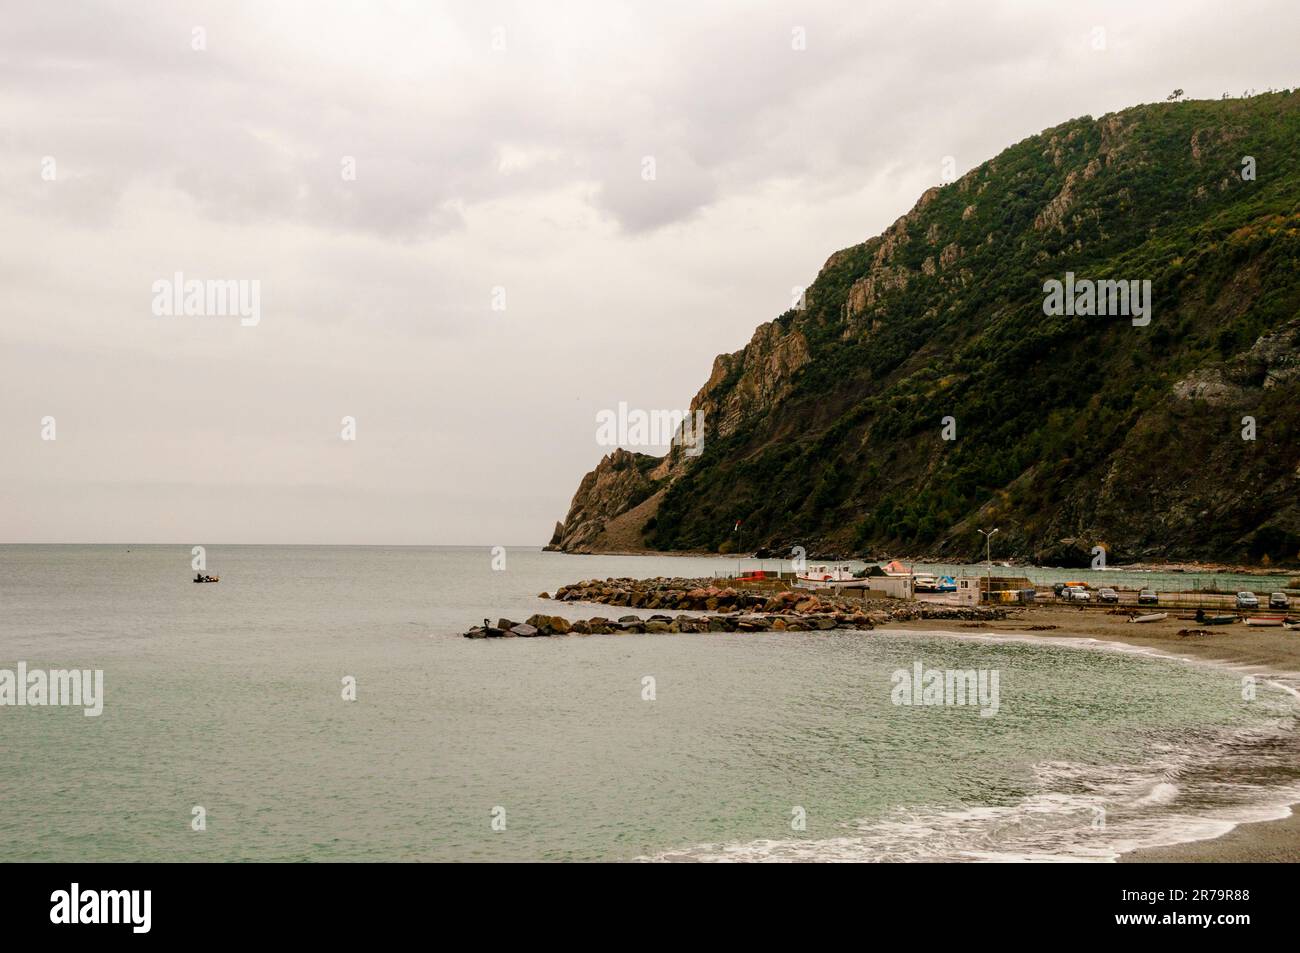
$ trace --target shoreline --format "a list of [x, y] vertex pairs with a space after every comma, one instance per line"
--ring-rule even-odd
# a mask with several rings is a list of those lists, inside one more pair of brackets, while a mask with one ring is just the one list
[[[1006, 621], [961, 625], [959, 634], [1022, 637], [1036, 640], [1093, 641], [1151, 651], [1172, 661], [1192, 661], [1251, 671], [1257, 676], [1294, 685], [1300, 684], [1300, 634], [1288, 631], [1231, 626], [1206, 638], [1181, 638], [1176, 632], [1190, 624], [1171, 618], [1163, 622], [1139, 626], [1098, 611], [1066, 606], [1044, 605], [1010, 610]], [[1218, 836], [1128, 851], [1116, 858], [1118, 863], [1198, 863], [1235, 862], [1300, 863], [1300, 801], [1278, 809], [1287, 813], [1277, 818], [1240, 822]], [[911, 631], [954, 631], [954, 626], [939, 619], [891, 623], [883, 628]], [[1042, 625], [1057, 625], [1055, 630], [1032, 629]]]
[[1300, 814], [1296, 813], [1297, 804], [1287, 807], [1288, 816], [1280, 819], [1240, 823], [1219, 837], [1205, 840], [1193, 840], [1163, 847], [1143, 848], [1123, 854], [1118, 858], [1117, 863], [1293, 863], [1300, 861]]
[[[1300, 578], [1300, 567], [1255, 566], [1254, 565], [1191, 561], [1143, 561], [1107, 566], [1108, 571], [1135, 572], [1236, 575], [1290, 579]], [[627, 556], [712, 558], [734, 560], [790, 560], [779, 555], [760, 557], [750, 553], [722, 553], [704, 550], [600, 550], [582, 551], [553, 548], [548, 543], [541, 551], [573, 556]], [[810, 553], [806, 558], [810, 560], [879, 563], [895, 560], [910, 565], [983, 565], [983, 559], [966, 561], [928, 556], [901, 555], [863, 556], [831, 556]], [[1049, 570], [1066, 572], [1083, 571], [1088, 567], [1048, 566], [1016, 559], [995, 564], [1000, 568]]]

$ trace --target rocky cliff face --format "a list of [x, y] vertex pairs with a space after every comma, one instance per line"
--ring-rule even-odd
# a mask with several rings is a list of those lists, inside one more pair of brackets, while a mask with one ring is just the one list
[[[975, 527], [998, 524], [1000, 555], [1075, 563], [1101, 544], [1112, 558], [1300, 559], [1300, 327], [1300, 161], [1300, 94], [1283, 93], [1238, 100], [1160, 104], [1065, 123], [1011, 147], [948, 186], [930, 189], [883, 234], [831, 255], [806, 293], [805, 305], [759, 327], [744, 350], [719, 357], [691, 409], [705, 411], [704, 453], [692, 458], [676, 450], [661, 459], [614, 453], [585, 478], [553, 546], [570, 550], [786, 548], [865, 554], [886, 551], [951, 558], [973, 557], [981, 544]], [[1078, 278], [1151, 283], [1152, 320], [1146, 325], [1080, 305], [1066, 314], [1044, 313], [1045, 281]], [[731, 536], [735, 520], [743, 520], [744, 537]]]
[[799, 329], [784, 330], [774, 321], [759, 326], [747, 347], [740, 351], [715, 358], [710, 378], [691, 402], [690, 412], [703, 411], [707, 430], [706, 439], [733, 434], [748, 417], [767, 413], [789, 394], [794, 374], [810, 360], [807, 343]]
[[558, 524], [547, 549], [571, 552], [629, 552], [647, 549], [641, 530], [657, 502], [652, 500], [663, 481], [663, 473], [657, 478], [650, 475], [664, 463], [660, 458], [616, 448], [601, 460], [597, 467], [583, 478], [564, 521]]

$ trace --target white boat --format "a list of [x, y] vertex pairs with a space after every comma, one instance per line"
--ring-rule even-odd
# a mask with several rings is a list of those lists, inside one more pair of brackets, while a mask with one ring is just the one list
[[1245, 619], [1245, 624], [1249, 626], [1281, 627], [1286, 623], [1285, 617], [1278, 617], [1249, 617]]
[[848, 585], [864, 585], [864, 579], [854, 577], [853, 572], [848, 565], [819, 565], [817, 566], [808, 566], [805, 571], [797, 574], [795, 583], [797, 587], [810, 589], [833, 588]]
[[1130, 618], [1129, 622], [1138, 623], [1148, 623], [1162, 621], [1168, 617], [1168, 613], [1161, 612], [1143, 615]]
[[918, 592], [939, 592], [940, 581], [937, 577], [930, 573], [921, 572], [914, 574], [913, 581], [914, 590]]

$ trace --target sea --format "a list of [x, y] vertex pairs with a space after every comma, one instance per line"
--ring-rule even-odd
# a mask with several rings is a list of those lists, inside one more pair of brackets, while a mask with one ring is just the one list
[[[1110, 861], [1131, 850], [1219, 836], [1240, 823], [1283, 816], [1300, 797], [1300, 737], [1295, 682], [1287, 675], [1212, 665], [1078, 639], [975, 632], [858, 631], [607, 635], [470, 640], [461, 633], [486, 619], [651, 613], [540, 599], [566, 582], [621, 576], [708, 576], [735, 571], [735, 558], [565, 555], [531, 548], [207, 545], [206, 570], [221, 582], [196, 586], [188, 545], [0, 545], [0, 668], [102, 670], [102, 713], [89, 716], [78, 706], [0, 705], [0, 841], [6, 861]], [[997, 706], [902, 699], [902, 684], [931, 671], [996, 674]]]

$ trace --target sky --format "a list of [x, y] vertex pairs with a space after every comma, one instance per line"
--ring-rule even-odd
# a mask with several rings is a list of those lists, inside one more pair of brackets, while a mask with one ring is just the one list
[[[1025, 137], [1069, 119], [1164, 99], [1176, 87], [1192, 99], [1296, 86], [1300, 3], [1278, 2], [863, 2], [193, 3], [8, 3], [0, 34], [0, 542], [92, 542], [544, 545], [582, 478], [610, 448], [599, 443], [598, 414], [615, 409], [683, 410], [707, 378], [715, 355], [744, 347], [755, 327], [785, 311], [831, 253], [878, 234], [942, 178], [945, 156], [959, 175]], [[167, 314], [177, 273], [186, 282], [236, 281], [257, 313], [196, 297], [195, 313]]]

